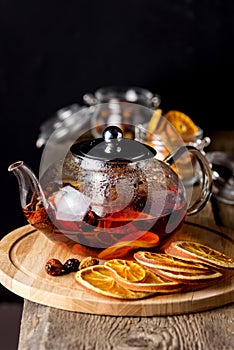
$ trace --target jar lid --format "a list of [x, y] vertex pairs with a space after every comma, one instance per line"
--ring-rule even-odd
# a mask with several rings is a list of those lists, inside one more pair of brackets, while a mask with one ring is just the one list
[[214, 182], [213, 191], [213, 196], [217, 198], [220, 201], [229, 204], [234, 204], [234, 159], [229, 155], [224, 152], [208, 152], [207, 157], [211, 164], [213, 176], [213, 184]]
[[86, 159], [86, 158], [94, 160], [110, 162], [120, 162], [129, 163], [148, 159], [154, 157], [156, 154], [156, 150], [153, 148], [147, 145], [131, 139], [123, 138], [123, 132], [119, 127], [115, 126], [108, 126], [103, 132], [103, 137], [92, 140], [87, 140], [76, 143], [71, 146], [70, 150], [73, 155], [82, 158]]

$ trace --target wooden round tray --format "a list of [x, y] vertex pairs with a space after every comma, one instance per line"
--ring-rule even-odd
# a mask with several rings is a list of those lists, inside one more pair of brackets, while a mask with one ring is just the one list
[[[45, 270], [45, 262], [51, 258], [56, 258], [64, 262], [69, 258], [77, 256], [73, 255], [61, 245], [57, 245], [49, 240], [41, 233], [37, 231], [30, 225], [26, 225], [11, 232], [0, 241], [0, 281], [7, 289], [20, 296], [27, 299], [41, 304], [66, 310], [94, 314], [121, 316], [159, 316], [183, 314], [207, 310], [228, 304], [234, 301], [234, 276], [224, 279], [213, 286], [192, 292], [161, 295], [159, 294], [146, 299], [130, 301], [101, 296], [89, 292], [76, 283], [73, 272], [67, 275], [56, 277], [49, 276]], [[234, 232], [229, 230], [222, 229], [218, 226], [206, 227], [187, 222], [183, 226], [181, 230], [175, 235], [174, 239], [186, 239], [204, 243], [229, 255], [234, 257]]]

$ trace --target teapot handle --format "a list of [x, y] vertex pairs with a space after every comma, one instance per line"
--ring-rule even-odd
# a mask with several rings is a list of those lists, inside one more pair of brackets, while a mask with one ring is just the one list
[[187, 210], [187, 216], [192, 215], [197, 213], [204, 208], [204, 207], [209, 200], [212, 192], [213, 180], [212, 175], [212, 171], [209, 163], [206, 157], [202, 154], [200, 150], [199, 150], [193, 146], [183, 146], [179, 148], [175, 151], [175, 152], [166, 157], [164, 160], [169, 166], [173, 165], [181, 156], [183, 153], [187, 151], [193, 154], [198, 162], [201, 168], [202, 174], [202, 182], [201, 195]]

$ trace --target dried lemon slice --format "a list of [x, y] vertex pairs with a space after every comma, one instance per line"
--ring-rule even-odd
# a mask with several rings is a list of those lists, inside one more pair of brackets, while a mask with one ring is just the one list
[[105, 267], [109, 268], [113, 271], [115, 275], [130, 282], [136, 282], [141, 281], [145, 278], [146, 272], [144, 268], [140, 265], [137, 263], [133, 261], [120, 259], [113, 259], [105, 262], [104, 265]]
[[180, 241], [176, 241], [171, 243], [165, 250], [166, 253], [170, 255], [184, 260], [195, 261], [199, 261], [215, 267], [224, 268], [234, 269], [234, 258], [228, 256], [222, 253], [221, 252], [203, 244], [196, 242], [186, 241], [182, 240]]
[[[143, 280], [139, 281], [132, 282], [130, 279], [124, 278], [119, 274], [118, 265], [115, 264], [115, 261], [108, 261], [104, 263], [104, 266], [110, 270], [111, 274], [117, 283], [128, 289], [135, 291], [155, 292], [160, 293], [167, 293], [178, 292], [182, 290], [182, 285], [176, 282], [171, 281], [162, 278], [151, 271], [145, 268], [145, 276]], [[135, 268], [136, 262], [130, 265], [133, 268]], [[125, 264], [125, 261], [122, 262]]]
[[152, 296], [156, 292], [147, 292], [133, 291], [127, 288], [123, 287], [116, 282], [112, 276], [110, 270], [102, 265], [97, 265], [85, 268], [79, 271], [75, 275], [75, 280], [81, 285], [91, 291], [102, 295], [122, 299], [140, 299]]
[[203, 271], [208, 270], [208, 267], [198, 262], [197, 263], [193, 262], [185, 261], [182, 260], [169, 255], [170, 254], [162, 253], [156, 253], [144, 251], [139, 251], [134, 254], [134, 258], [141, 264], [145, 266], [159, 269], [172, 271], [183, 272], [199, 272]]
[[190, 136], [193, 138], [196, 133], [198, 132], [198, 128], [195, 124], [190, 117], [182, 112], [174, 110], [171, 110], [167, 112], [167, 113], [163, 115], [175, 128], [182, 137], [186, 137]]

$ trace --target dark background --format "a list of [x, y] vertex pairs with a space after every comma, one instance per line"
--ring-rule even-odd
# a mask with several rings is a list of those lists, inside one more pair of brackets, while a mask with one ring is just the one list
[[7, 169], [10, 163], [22, 159], [32, 167], [37, 175], [42, 149], [35, 148], [40, 125], [60, 108], [73, 103], [83, 104], [82, 97], [86, 92], [93, 92], [100, 87], [112, 85], [136, 86], [143, 87], [161, 95], [163, 110], [176, 109], [188, 114], [195, 122], [203, 128], [205, 133], [209, 130], [228, 130], [233, 128], [233, 65], [234, 59], [233, 26], [234, 2], [223, 0], [138, 0], [98, 1], [62, 0], [36, 1], [0, 0], [0, 77], [1, 167], [0, 175], [1, 193], [1, 217], [0, 238], [12, 230], [27, 223], [21, 211], [17, 180]]
[[41, 123], [51, 116], [60, 108], [73, 103], [83, 104], [82, 97], [85, 92], [93, 92], [99, 87], [111, 85], [124, 85], [144, 87], [162, 96], [162, 110], [177, 109], [186, 113], [206, 131], [212, 129], [220, 130], [233, 128], [233, 65], [234, 59], [233, 26], [234, 2], [230, 1], [185, 0], [103, 1], [56, 0], [44, 1], [26, 1], [0, 0], [0, 30], [1, 45], [0, 60], [1, 172], [1, 236], [13, 229], [25, 223], [19, 204], [18, 185], [15, 177], [6, 170], [11, 162], [22, 159], [30, 165], [37, 175], [42, 150], [35, 147]]

